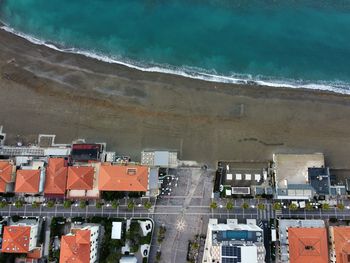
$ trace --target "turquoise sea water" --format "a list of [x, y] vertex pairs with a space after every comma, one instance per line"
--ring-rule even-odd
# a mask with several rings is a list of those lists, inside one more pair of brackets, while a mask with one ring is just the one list
[[211, 80], [228, 82], [253, 81], [313, 88], [330, 89], [340, 92], [350, 93], [350, 1], [327, 1], [317, 0], [313, 1], [253, 0], [119, 0], [1, 0], [0, 4], [0, 20], [11, 30], [24, 34], [34, 42], [49, 43], [67, 51], [82, 53], [103, 59], [110, 62], [121, 62], [151, 71], [163, 71]]

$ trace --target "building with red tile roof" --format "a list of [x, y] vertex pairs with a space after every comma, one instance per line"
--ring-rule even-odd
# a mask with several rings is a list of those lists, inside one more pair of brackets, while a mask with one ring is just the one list
[[39, 189], [40, 179], [41, 170], [39, 169], [35, 169], [37, 170], [17, 170], [15, 189], [16, 193], [35, 194], [39, 193]]
[[349, 263], [350, 261], [350, 227], [348, 226], [335, 226], [333, 227], [329, 227], [329, 232], [331, 244], [330, 255], [330, 262], [335, 263]]
[[68, 168], [66, 164], [66, 162], [64, 158], [50, 158], [48, 162], [48, 165], [46, 169], [46, 176], [44, 192], [45, 195], [56, 196], [64, 196], [66, 191]]
[[92, 263], [97, 262], [98, 257], [97, 254], [98, 246], [99, 226], [86, 226], [82, 228], [76, 228], [72, 229], [70, 234], [62, 236], [61, 240], [60, 259], [60, 263], [76, 262], [77, 263]]
[[1, 160], [0, 163], [0, 193], [4, 193], [7, 192], [7, 185], [12, 182], [13, 182], [13, 177], [12, 175], [14, 171], [15, 167], [11, 161], [7, 160]]
[[290, 263], [328, 263], [329, 261], [328, 245], [327, 232], [326, 228], [304, 228], [302, 227], [298, 228], [288, 227], [289, 253]]
[[94, 172], [94, 167], [90, 166], [71, 166], [67, 168], [69, 169], [68, 170], [67, 189], [72, 190], [92, 190], [93, 188]]
[[12, 225], [10, 226], [5, 226], [3, 236], [2, 247], [1, 251], [4, 253], [27, 253], [33, 251], [35, 248], [37, 241], [38, 225]]
[[104, 164], [100, 166], [99, 174], [99, 178], [98, 187], [100, 191], [126, 191], [130, 192], [134, 191], [143, 192], [148, 192], [149, 168], [150, 167], [138, 165], [118, 165]]

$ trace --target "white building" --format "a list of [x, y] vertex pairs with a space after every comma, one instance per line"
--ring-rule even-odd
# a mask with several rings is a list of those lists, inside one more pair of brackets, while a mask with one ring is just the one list
[[239, 224], [236, 219], [227, 219], [227, 223], [219, 223], [217, 219], [210, 219], [209, 221], [206, 241], [203, 259], [202, 263], [227, 263], [231, 262], [242, 263], [265, 263], [265, 250], [263, 240], [263, 230], [256, 225], [256, 220], [247, 220], [246, 224]]

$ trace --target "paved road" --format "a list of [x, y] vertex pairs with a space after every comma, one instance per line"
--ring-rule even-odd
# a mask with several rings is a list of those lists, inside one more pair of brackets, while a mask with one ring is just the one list
[[94, 216], [111, 217], [123, 217], [127, 218], [134, 217], [153, 217], [157, 215], [176, 215], [191, 216], [195, 215], [203, 217], [234, 218], [251, 218], [268, 220], [271, 218], [307, 218], [316, 219], [320, 218], [325, 219], [333, 218], [346, 219], [350, 219], [350, 210], [348, 209], [340, 210], [336, 208], [331, 208], [328, 210], [323, 210], [321, 209], [309, 211], [305, 210], [297, 210], [283, 209], [280, 211], [274, 211], [271, 206], [271, 204], [266, 204], [264, 210], [260, 210], [257, 208], [252, 208], [244, 209], [239, 206], [234, 207], [231, 211], [224, 207], [220, 208], [212, 209], [205, 205], [190, 206], [190, 205], [185, 208], [180, 205], [157, 205], [154, 209], [148, 210], [142, 207], [136, 207], [130, 211], [124, 204], [115, 209], [108, 207], [97, 208], [94, 206], [87, 206], [86, 208], [82, 209], [73, 205], [72, 207], [67, 209], [62, 206], [64, 205], [57, 205], [52, 208], [43, 207], [35, 208], [28, 204], [21, 208], [17, 208], [13, 206], [9, 206], [3, 209], [0, 209], [0, 215], [5, 216], [11, 216], [15, 215], [24, 216], [46, 216], [51, 217], [55, 216], [70, 217], [90, 217]]
[[[55, 216], [70, 217], [90, 217], [95, 216], [128, 218], [149, 217], [153, 218], [156, 223], [155, 234], [161, 224], [167, 227], [166, 237], [161, 246], [163, 262], [172, 263], [179, 263], [186, 262], [186, 257], [188, 241], [192, 239], [198, 234], [206, 234], [209, 218], [235, 218], [239, 219], [250, 218], [265, 220], [272, 218], [326, 219], [335, 218], [346, 220], [350, 220], [350, 209], [341, 210], [334, 208], [327, 210], [317, 210], [309, 211], [303, 210], [291, 211], [287, 208], [280, 211], [274, 211], [270, 200], [238, 199], [232, 199], [233, 206], [232, 210], [226, 210], [226, 200], [216, 200], [218, 204], [218, 208], [210, 210], [209, 205], [211, 201], [210, 195], [212, 190], [212, 185], [213, 173], [199, 169], [187, 168], [178, 170], [176, 175], [179, 179], [175, 182], [177, 186], [172, 188], [172, 192], [170, 196], [163, 196], [158, 199], [155, 206], [150, 210], [137, 206], [130, 211], [127, 207], [127, 200], [123, 200], [118, 208], [114, 209], [110, 206], [105, 205], [101, 208], [97, 208], [92, 204], [83, 209], [74, 205], [70, 208], [66, 209], [61, 204], [57, 204], [52, 208], [42, 206], [35, 208], [28, 204], [21, 208], [17, 208], [12, 205], [0, 210], [0, 216], [11, 216], [15, 215], [24, 216], [32, 216], [51, 217]], [[150, 262], [154, 262], [156, 252], [159, 247], [154, 237], [150, 254]], [[266, 205], [264, 210], [260, 210], [256, 208], [258, 202], [262, 202]], [[240, 208], [243, 202], [248, 203], [250, 208], [246, 209]], [[344, 201], [345, 206], [349, 205], [349, 201]], [[137, 200], [136, 205], [141, 201]]]

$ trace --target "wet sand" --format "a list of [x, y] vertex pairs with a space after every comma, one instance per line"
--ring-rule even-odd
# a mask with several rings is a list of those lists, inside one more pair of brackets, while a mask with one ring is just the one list
[[139, 159], [141, 149], [171, 149], [178, 150], [182, 159], [193, 160], [214, 165], [216, 160], [270, 160], [273, 152], [325, 152], [327, 164], [334, 168], [350, 168], [350, 96], [332, 93], [308, 90], [264, 87], [260, 86], [223, 84], [190, 79], [166, 74], [142, 72], [118, 65], [105, 63], [78, 55], [62, 53], [42, 46], [34, 45], [21, 38], [0, 30], [0, 122], [8, 136], [8, 142], [15, 143], [17, 134], [26, 141], [34, 141], [38, 133], [57, 134], [57, 142], [68, 142], [77, 138], [85, 138], [89, 141], [107, 142], [109, 149]]

